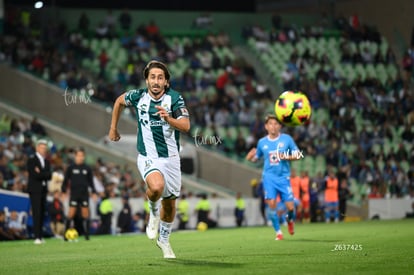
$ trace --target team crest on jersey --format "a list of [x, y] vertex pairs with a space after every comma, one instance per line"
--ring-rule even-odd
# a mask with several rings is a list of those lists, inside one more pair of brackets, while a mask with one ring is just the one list
[[263, 147], [263, 150], [267, 150], [268, 149], [268, 145], [266, 143]]
[[280, 160], [278, 153], [278, 151], [273, 151], [269, 152], [269, 158], [270, 164], [278, 164]]
[[169, 113], [170, 111], [170, 106], [166, 103], [165, 103], [161, 106]]
[[284, 143], [283, 142], [279, 142], [278, 144], [278, 148], [283, 148], [284, 147]]

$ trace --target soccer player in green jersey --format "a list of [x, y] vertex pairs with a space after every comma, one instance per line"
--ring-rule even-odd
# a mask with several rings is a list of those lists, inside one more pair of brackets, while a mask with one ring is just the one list
[[170, 74], [165, 64], [158, 61], [151, 61], [144, 67], [143, 74], [148, 88], [129, 91], [119, 96], [114, 104], [109, 135], [110, 140], [117, 142], [120, 138], [117, 127], [121, 112], [124, 108], [129, 106], [135, 108], [138, 126], [137, 143], [138, 156], [136, 161], [139, 171], [147, 186], [146, 194], [149, 200], [150, 212], [150, 219], [146, 229], [146, 233], [149, 239], [155, 239], [158, 235], [157, 244], [163, 252], [165, 258], [176, 258], [169, 241], [176, 212], [176, 198], [180, 196], [181, 182], [181, 176], [179, 152], [179, 132], [188, 132], [190, 128], [189, 115], [182, 96], [176, 91], [169, 87]]

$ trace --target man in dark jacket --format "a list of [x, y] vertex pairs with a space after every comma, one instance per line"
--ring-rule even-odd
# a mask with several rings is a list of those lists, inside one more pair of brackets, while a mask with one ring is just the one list
[[27, 162], [28, 178], [28, 191], [30, 198], [33, 216], [35, 244], [40, 244], [44, 243], [42, 229], [44, 220], [46, 203], [47, 189], [47, 183], [51, 178], [52, 174], [49, 161], [46, 159], [48, 148], [47, 141], [42, 139], [37, 142], [36, 147], [36, 153], [30, 156]]

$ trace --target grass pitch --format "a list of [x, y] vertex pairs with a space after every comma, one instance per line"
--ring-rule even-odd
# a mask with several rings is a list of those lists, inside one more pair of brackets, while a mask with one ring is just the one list
[[226, 229], [215, 229], [202, 232], [192, 231], [174, 232], [171, 237], [171, 243], [178, 259], [163, 260], [161, 250], [156, 246], [155, 241], [148, 240], [144, 234], [116, 236], [93, 236], [89, 242], [81, 238], [75, 243], [66, 243], [61, 240], [49, 239], [42, 245], [34, 245], [32, 241], [0, 242], [0, 274], [166, 274], [317, 274], [414, 274], [414, 220], [399, 220], [397, 221], [375, 221], [333, 224], [297, 224], [294, 237], [288, 234], [286, 228], [283, 228], [285, 240], [275, 242], [273, 229], [269, 227], [257, 227]]

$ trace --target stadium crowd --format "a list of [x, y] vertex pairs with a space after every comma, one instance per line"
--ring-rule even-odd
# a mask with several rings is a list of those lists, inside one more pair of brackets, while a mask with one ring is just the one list
[[[187, 69], [172, 79], [172, 87], [182, 91], [192, 115], [192, 126], [201, 129], [200, 136], [207, 133], [222, 137], [223, 142], [215, 148], [232, 156], [242, 157], [264, 133], [262, 118], [265, 112], [272, 109], [274, 100], [265, 83], [261, 83], [253, 66], [238, 56], [216, 54], [218, 49], [234, 49], [227, 35], [223, 33], [210, 33], [203, 37], [187, 38], [184, 43], [164, 37], [154, 21], [141, 24], [134, 29], [129, 22], [127, 10], [119, 20], [110, 14], [92, 31], [87, 14], [81, 14], [77, 30], [69, 30], [64, 22], [52, 22], [42, 29], [35, 18], [27, 19], [17, 11], [8, 13], [5, 25], [6, 35], [1, 37], [0, 58], [18, 68], [28, 71], [65, 89], [93, 89], [93, 99], [103, 103], [111, 103], [120, 93], [131, 87], [141, 87], [141, 72], [147, 58], [156, 58], [175, 65], [181, 58], [189, 62]], [[337, 169], [339, 177], [356, 180], [360, 184], [366, 184], [372, 192], [371, 197], [401, 197], [414, 193], [414, 149], [412, 145], [414, 120], [412, 79], [398, 72], [395, 77], [383, 83], [375, 78], [356, 79], [350, 83], [326, 66], [330, 61], [325, 55], [313, 55], [306, 51], [302, 56], [294, 52], [285, 66], [291, 70], [288, 80], [281, 84], [283, 88], [304, 91], [310, 98], [315, 113], [309, 126], [285, 129], [293, 135], [300, 148], [304, 148], [307, 157], [323, 157], [327, 168], [332, 166]], [[3, 188], [24, 191], [24, 184], [19, 184], [24, 177], [22, 165], [26, 155], [32, 151], [33, 144], [23, 133], [29, 129], [26, 123], [19, 121], [24, 126], [17, 131], [7, 130], [2, 149], [2, 162]], [[351, 56], [348, 50], [350, 42], [357, 43], [368, 40], [378, 43], [380, 37], [379, 33], [356, 20], [351, 23], [343, 18], [338, 18], [334, 23], [336, 30], [342, 33], [341, 43], [342, 63], [368, 62], [389, 64], [398, 62], [390, 49], [385, 56], [371, 56], [367, 53], [357, 51]], [[256, 26], [241, 29], [246, 39], [252, 35], [268, 43], [282, 42], [295, 44], [301, 38], [320, 37], [330, 23], [325, 20], [319, 25], [299, 29], [295, 27], [285, 27], [279, 18], [270, 32]], [[138, 196], [142, 191], [141, 183], [132, 180], [128, 170], [98, 159], [95, 163], [96, 180], [110, 184], [118, 195], [131, 190]], [[127, 53], [126, 63], [108, 68], [115, 58], [104, 48], [93, 49], [92, 40], [102, 43], [119, 43]], [[71, 160], [71, 147], [51, 150], [51, 161], [58, 170]], [[306, 61], [321, 64], [315, 78], [309, 78], [303, 68]], [[93, 70], [85, 69], [86, 60], [90, 60]], [[405, 72], [413, 58], [411, 54], [406, 62]], [[247, 133], [239, 131], [243, 126]], [[23, 142], [16, 141], [19, 135]]]

